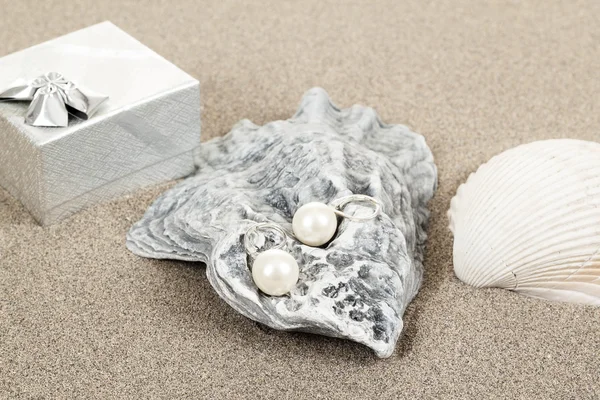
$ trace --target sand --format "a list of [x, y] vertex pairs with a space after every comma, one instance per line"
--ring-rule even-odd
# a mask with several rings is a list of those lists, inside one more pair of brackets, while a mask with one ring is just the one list
[[151, 188], [80, 213], [61, 224], [41, 229], [15, 200], [0, 189], [0, 398], [65, 398], [350, 399], [447, 398], [600, 399], [600, 308], [545, 302], [498, 289], [476, 290], [460, 282], [452, 272], [452, 240], [445, 211], [460, 182], [491, 156], [516, 145], [540, 139], [566, 137], [600, 141], [600, 2], [594, 1], [427, 1], [203, 1], [0, 1], [0, 56], [104, 20], [112, 21], [201, 81], [203, 109], [203, 141], [226, 133], [235, 122], [245, 117], [259, 124], [291, 116], [306, 89], [323, 86], [341, 107], [359, 103], [374, 107], [387, 122], [407, 124], [425, 136], [437, 159], [440, 187], [430, 206], [432, 210], [424, 285], [405, 316], [405, 334], [392, 357], [381, 361], [362, 345], [330, 338], [270, 331], [237, 314], [218, 297], [207, 282], [204, 265], [140, 259], [124, 247], [125, 234], [156, 196], [173, 183]]

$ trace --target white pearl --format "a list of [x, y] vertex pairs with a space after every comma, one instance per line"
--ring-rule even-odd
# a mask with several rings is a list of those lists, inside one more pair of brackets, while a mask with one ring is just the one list
[[294, 234], [298, 240], [307, 245], [312, 246], [320, 246], [328, 242], [334, 235], [337, 229], [337, 217], [333, 209], [325, 204], [317, 202], [312, 202], [304, 205], [297, 210], [293, 218], [292, 225]]
[[257, 287], [266, 294], [274, 296], [280, 296], [289, 292], [297, 283], [299, 276], [299, 268], [297, 263], [293, 256], [283, 250], [277, 249], [270, 249], [258, 255], [253, 263], [252, 270], [253, 279]]

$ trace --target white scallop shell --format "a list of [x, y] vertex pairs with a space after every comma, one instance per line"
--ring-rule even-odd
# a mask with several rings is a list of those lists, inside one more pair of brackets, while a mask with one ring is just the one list
[[460, 186], [449, 210], [450, 228], [454, 235], [454, 269], [457, 277], [466, 283], [478, 287], [501, 287], [532, 296], [551, 300], [600, 305], [600, 143], [566, 139], [541, 141], [519, 146], [494, 157], [470, 176], [466, 183]]

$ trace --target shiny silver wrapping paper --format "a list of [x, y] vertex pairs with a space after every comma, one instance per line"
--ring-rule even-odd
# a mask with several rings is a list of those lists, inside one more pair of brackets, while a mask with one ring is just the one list
[[73, 81], [109, 96], [109, 100], [104, 103], [92, 118], [86, 121], [70, 118], [68, 128], [45, 128], [26, 125], [23, 120], [27, 109], [27, 103], [0, 102], [0, 184], [20, 200], [40, 224], [52, 224], [83, 208], [108, 200], [141, 187], [189, 175], [194, 169], [194, 150], [200, 145], [200, 95], [199, 82], [109, 22], [104, 22], [4, 57], [0, 59], [0, 88], [5, 87], [19, 78], [34, 78], [48, 71], [59, 71]]

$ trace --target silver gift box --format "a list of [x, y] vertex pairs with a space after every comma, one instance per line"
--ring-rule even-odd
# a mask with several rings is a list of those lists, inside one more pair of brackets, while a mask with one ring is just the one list
[[52, 224], [88, 206], [109, 200], [138, 188], [188, 175], [194, 170], [194, 150], [200, 145], [200, 101], [199, 82], [109, 22], [104, 22], [4, 57], [0, 59], [0, 90], [19, 79], [33, 79], [50, 71], [58, 72], [77, 84], [109, 96], [92, 117], [85, 121], [70, 117], [68, 127], [62, 128], [35, 127], [25, 124], [24, 119], [28, 106], [27, 102], [0, 102], [0, 184], [20, 200], [40, 224]]

